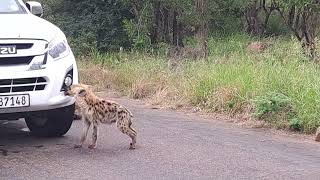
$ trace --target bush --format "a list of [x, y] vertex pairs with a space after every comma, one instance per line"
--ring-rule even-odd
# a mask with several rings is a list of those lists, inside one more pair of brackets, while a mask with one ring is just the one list
[[256, 100], [253, 100], [254, 108], [255, 106], [255, 111], [254, 113], [257, 118], [262, 119], [269, 118], [265, 116], [267, 116], [271, 114], [274, 115], [281, 113], [290, 113], [290, 112], [292, 109], [291, 100], [286, 96], [280, 93], [271, 93], [264, 96], [259, 96], [254, 99]]
[[264, 96], [260, 96], [256, 97], [253, 101], [254, 109], [254, 114], [258, 119], [267, 121], [268, 122], [274, 124], [277, 128], [281, 129], [285, 128], [289, 128], [293, 130], [301, 130], [301, 121], [299, 121], [294, 110], [293, 111], [292, 101], [290, 98], [285, 95], [281, 93], [270, 93]]
[[293, 118], [289, 120], [289, 125], [291, 130], [300, 131], [301, 131], [303, 126], [302, 121], [297, 118]]

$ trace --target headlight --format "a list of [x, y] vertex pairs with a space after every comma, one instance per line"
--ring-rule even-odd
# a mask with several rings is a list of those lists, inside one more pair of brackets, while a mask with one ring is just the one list
[[69, 55], [70, 51], [66, 38], [62, 36], [58, 36], [52, 40], [49, 44], [49, 55], [55, 60], [56, 60], [60, 59]]

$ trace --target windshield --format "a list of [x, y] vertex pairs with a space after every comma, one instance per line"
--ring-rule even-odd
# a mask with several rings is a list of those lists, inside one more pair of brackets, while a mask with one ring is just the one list
[[16, 0], [0, 0], [0, 14], [22, 14], [26, 13], [26, 12], [19, 2]]

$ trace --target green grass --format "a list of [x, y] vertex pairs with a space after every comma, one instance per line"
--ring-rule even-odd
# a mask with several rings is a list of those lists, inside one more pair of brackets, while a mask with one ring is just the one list
[[[162, 56], [155, 56], [137, 53], [125, 53], [116, 55], [93, 53], [91, 58], [96, 65], [79, 62], [82, 71], [81, 80], [85, 83], [92, 84], [93, 77], [97, 85], [108, 84], [114, 89], [129, 95], [134, 98], [146, 98], [155, 104], [167, 105], [171, 107], [196, 106], [206, 111], [214, 111], [232, 113], [246, 113], [250, 108], [250, 113], [257, 121], [263, 120], [280, 129], [290, 129], [312, 134], [320, 124], [320, 75], [319, 66], [308, 61], [301, 53], [299, 43], [288, 37], [261, 40], [272, 44], [263, 54], [247, 53], [246, 48], [248, 43], [256, 40], [242, 34], [220, 36], [211, 36], [209, 44], [210, 53], [208, 61], [187, 61], [181, 62], [176, 71], [172, 71], [168, 68], [166, 58]], [[96, 76], [93, 75], [97, 67], [101, 68]], [[103, 79], [97, 81], [102, 75]], [[89, 72], [90, 67], [94, 69]]]

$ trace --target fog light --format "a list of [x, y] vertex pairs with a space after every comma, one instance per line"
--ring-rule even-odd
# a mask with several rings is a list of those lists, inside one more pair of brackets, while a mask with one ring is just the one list
[[70, 87], [73, 83], [73, 69], [72, 69], [67, 72], [63, 82], [62, 83], [61, 90], [60, 90], [61, 92], [66, 91], [69, 89], [70, 89]]
[[64, 81], [65, 86], [70, 87], [72, 85], [73, 81], [72, 77], [71, 76], [67, 76]]

